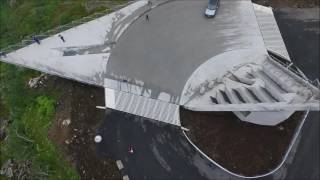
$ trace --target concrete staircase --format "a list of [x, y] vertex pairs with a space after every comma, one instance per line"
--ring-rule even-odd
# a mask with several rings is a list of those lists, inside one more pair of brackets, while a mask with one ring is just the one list
[[178, 126], [180, 126], [179, 111], [179, 105], [163, 101], [142, 96], [127, 92], [106, 88], [105, 93], [106, 107], [117, 110], [144, 117]]
[[[233, 85], [228, 85], [228, 82], [225, 83], [225, 87], [216, 92], [216, 96], [210, 98], [214, 104], [234, 105], [232, 106], [223, 106], [226, 108], [230, 107], [234, 111], [239, 110], [241, 114], [248, 115], [250, 114], [249, 110], [262, 111], [266, 111], [270, 107], [275, 110], [279, 104], [279, 108], [284, 108], [287, 110], [314, 110], [319, 109], [320, 98], [320, 93], [319, 89], [300, 76], [291, 71], [277, 62], [270, 59], [265, 61], [261, 66], [261, 68], [253, 70], [244, 77], [238, 76], [234, 73], [227, 81], [233, 81]], [[299, 105], [298, 109], [295, 105]]]

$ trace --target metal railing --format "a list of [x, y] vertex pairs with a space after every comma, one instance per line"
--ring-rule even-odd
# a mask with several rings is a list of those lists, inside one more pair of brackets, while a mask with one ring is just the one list
[[281, 64], [281, 65], [289, 70], [295, 74], [300, 77], [304, 80], [318, 88], [320, 88], [320, 84], [319, 79], [317, 79], [313, 80], [313, 81], [306, 77], [306, 75], [296, 66], [290, 61], [286, 60], [285, 58], [278, 54], [272, 51], [270, 51], [268, 50], [269, 53], [277, 63]]
[[41, 40], [59, 33], [61, 32], [72, 28], [88, 22], [92, 20], [96, 19], [112, 12], [130, 4], [135, 1], [128, 1], [127, 3], [119, 5], [114, 5], [110, 8], [107, 8], [104, 10], [93, 14], [82, 18], [81, 19], [75, 20], [63, 25], [61, 25], [55, 28], [39, 34], [35, 35], [29, 35], [27, 36], [19, 42], [15, 44], [10, 45], [5, 48], [0, 50], [0, 56], [4, 56], [9, 53], [29, 45], [35, 42], [34, 39], [35, 37], [36, 39]]

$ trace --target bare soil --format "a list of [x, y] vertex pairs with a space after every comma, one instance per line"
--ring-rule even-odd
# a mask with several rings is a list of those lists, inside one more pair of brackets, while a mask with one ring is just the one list
[[275, 168], [279, 165], [283, 157], [286, 152], [294, 134], [296, 128], [302, 119], [303, 112], [296, 112], [288, 119], [279, 125], [271, 127], [267, 126], [262, 126], [244, 122], [239, 120], [232, 112], [194, 112], [183, 109], [180, 111], [181, 117], [182, 125], [191, 130], [186, 133], [192, 141], [206, 154], [212, 159], [230, 171], [247, 176], [252, 176], [266, 173]]
[[285, 7], [298, 8], [306, 8], [319, 7], [320, 5], [320, 1], [318, 0], [252, 0], [252, 2], [265, 6], [270, 6], [274, 8], [281, 8]]
[[47, 88], [54, 89], [59, 92], [62, 93], [57, 104], [55, 119], [48, 133], [50, 139], [55, 142], [64, 154], [67, 159], [75, 166], [82, 179], [121, 179], [119, 171], [116, 166], [115, 161], [107, 157], [97, 156], [94, 138], [97, 127], [103, 119], [105, 114], [104, 110], [96, 109], [96, 105], [104, 105], [104, 92], [103, 88], [95, 87], [56, 77], [51, 76], [46, 84]]

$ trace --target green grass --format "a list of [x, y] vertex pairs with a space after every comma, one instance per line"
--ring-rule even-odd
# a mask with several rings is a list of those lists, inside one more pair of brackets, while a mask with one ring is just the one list
[[[0, 63], [0, 117], [11, 120], [7, 129], [8, 135], [6, 141], [0, 141], [0, 161], [1, 165], [10, 158], [18, 162], [31, 161], [31, 179], [80, 179], [76, 171], [64, 158], [53, 143], [48, 138], [47, 134], [53, 117], [55, 112], [55, 103], [60, 94], [52, 90], [46, 91], [35, 91], [27, 87], [27, 83], [30, 78], [40, 75], [40, 73], [35, 71], [17, 67], [9, 64]], [[6, 0], [0, 0], [0, 49], [12, 44], [18, 42], [26, 36], [39, 33], [88, 15], [94, 12], [100, 11], [104, 8], [97, 8], [87, 12], [85, 6], [86, 0], [17, 0], [16, 5], [10, 6]], [[124, 0], [113, 0], [119, 3], [124, 2]]]
[[86, 11], [84, 5], [85, 1], [81, 0], [71, 0], [67, 1], [57, 0], [26, 0], [24, 1], [20, 0], [17, 4], [12, 7], [8, 5], [7, 1], [0, 1], [0, 20], [1, 24], [0, 28], [1, 38], [0, 43], [0, 47], [5, 47], [8, 45], [21, 40], [27, 35], [36, 34], [52, 28], [58, 26], [87, 15], [91, 13]]
[[48, 130], [55, 112], [55, 104], [58, 92], [34, 91], [26, 87], [26, 84], [28, 79], [39, 74], [38, 72], [21, 68], [17, 68], [12, 65], [1, 64], [0, 69], [0, 75], [1, 79], [0, 88], [2, 104], [4, 104], [9, 113], [7, 118], [11, 120], [10, 126], [8, 128], [8, 136], [7, 140], [1, 143], [1, 154], [0, 156], [1, 164], [5, 162], [8, 158], [11, 158], [18, 162], [23, 162], [29, 160], [31, 163], [31, 177], [38, 179], [79, 179], [79, 177], [74, 169], [64, 159], [53, 143], [47, 137]]
[[[9, 6], [8, 1], [10, 0], [0, 0], [0, 32], [1, 36], [0, 41], [0, 48], [6, 47], [21, 40], [28, 35], [39, 34], [39, 33], [67, 23], [80, 18], [99, 11], [105, 10], [105, 7], [98, 7], [89, 11], [85, 9], [86, 2], [91, 0], [15, 0], [18, 2], [13, 6]], [[116, 4], [120, 4], [126, 2], [126, 0], [111, 0]]]

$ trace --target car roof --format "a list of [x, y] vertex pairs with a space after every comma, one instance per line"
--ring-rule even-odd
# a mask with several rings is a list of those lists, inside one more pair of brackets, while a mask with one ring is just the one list
[[209, 0], [209, 4], [215, 5], [219, 0]]

